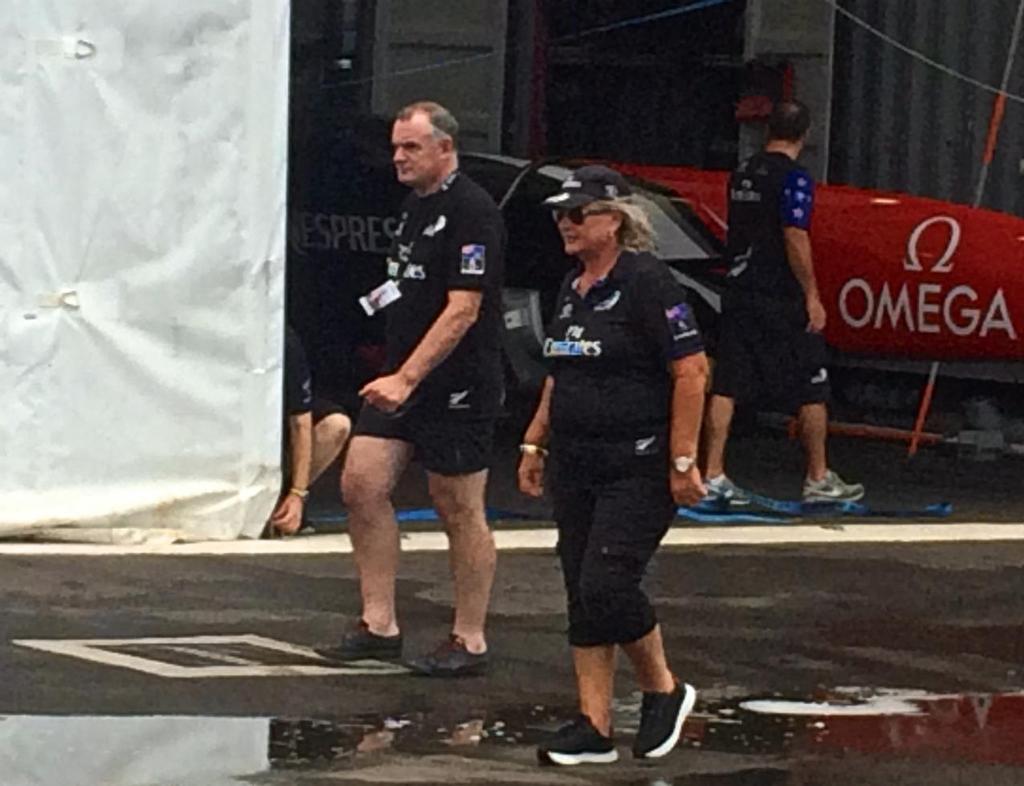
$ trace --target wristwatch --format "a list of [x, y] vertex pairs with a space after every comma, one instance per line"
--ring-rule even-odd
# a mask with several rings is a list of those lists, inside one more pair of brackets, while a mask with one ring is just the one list
[[524, 443], [519, 446], [520, 453], [528, 455], [538, 455], [545, 458], [549, 452], [545, 447], [539, 445], [528, 443]]
[[673, 459], [673, 466], [674, 470], [680, 473], [687, 473], [694, 465], [696, 460], [695, 457], [685, 456], [678, 456]]

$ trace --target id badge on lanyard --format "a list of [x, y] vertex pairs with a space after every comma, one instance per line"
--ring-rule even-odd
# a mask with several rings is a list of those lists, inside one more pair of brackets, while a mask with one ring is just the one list
[[389, 279], [382, 284], [375, 288], [366, 295], [359, 298], [359, 303], [368, 316], [372, 316], [385, 308], [389, 305], [401, 298], [402, 294], [398, 282], [393, 279]]
[[[387, 262], [387, 273], [389, 279], [359, 299], [359, 303], [368, 316], [372, 316], [382, 310], [402, 297], [400, 282], [413, 264], [410, 260], [412, 252], [413, 242], [405, 246], [399, 245], [399, 256], [400, 262], [388, 257]], [[401, 236], [407, 216], [403, 213], [401, 224], [397, 235]]]

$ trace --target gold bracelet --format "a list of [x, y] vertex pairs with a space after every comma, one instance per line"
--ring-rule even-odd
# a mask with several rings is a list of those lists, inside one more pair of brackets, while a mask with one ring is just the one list
[[304, 501], [309, 495], [309, 490], [305, 488], [305, 490], [293, 487], [289, 490], [289, 494], [295, 495]]
[[524, 443], [519, 446], [520, 453], [528, 455], [536, 455], [545, 457], [549, 455], [549, 451], [544, 447], [534, 444], [528, 443]]

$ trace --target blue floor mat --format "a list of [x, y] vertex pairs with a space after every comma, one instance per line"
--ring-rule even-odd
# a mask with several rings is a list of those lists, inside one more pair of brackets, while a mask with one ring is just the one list
[[[428, 522], [439, 521], [439, 516], [433, 508], [413, 508], [413, 509], [396, 510], [396, 518], [399, 523], [408, 522]], [[504, 509], [492, 508], [486, 508], [486, 516], [488, 520], [529, 520], [537, 517], [528, 514]], [[347, 514], [344, 510], [317, 515], [312, 513], [309, 517], [309, 522], [314, 525], [318, 523], [340, 523], [347, 520]]]
[[793, 517], [770, 512], [762, 513], [756, 513], [724, 510], [712, 511], [698, 507], [680, 507], [677, 511], [677, 518], [683, 518], [700, 523], [719, 524], [748, 523], [781, 524], [793, 522]]
[[735, 522], [783, 522], [796, 518], [813, 518], [846, 516], [866, 518], [907, 519], [930, 518], [944, 518], [952, 515], [953, 507], [949, 502], [931, 504], [917, 508], [875, 508], [860, 502], [805, 503], [795, 500], [783, 500], [751, 493], [751, 505], [739, 507], [720, 501], [702, 502], [695, 506], [678, 509], [678, 515], [695, 521], [720, 523]]
[[[805, 504], [799, 501], [777, 499], [751, 493], [752, 505], [739, 507], [720, 502], [702, 502], [695, 506], [678, 508], [677, 517], [701, 523], [751, 523], [774, 524], [791, 522], [795, 519], [808, 519], [830, 517], [846, 517], [899, 519], [942, 518], [950, 516], [953, 509], [951, 503], [938, 503], [917, 508], [895, 509], [877, 509], [858, 502], [819, 503]], [[440, 518], [433, 508], [414, 508], [395, 511], [398, 522], [435, 522]], [[486, 512], [488, 520], [532, 520], [536, 516], [506, 509], [488, 508]], [[344, 511], [322, 515], [313, 515], [309, 517], [310, 524], [343, 522], [348, 518]]]

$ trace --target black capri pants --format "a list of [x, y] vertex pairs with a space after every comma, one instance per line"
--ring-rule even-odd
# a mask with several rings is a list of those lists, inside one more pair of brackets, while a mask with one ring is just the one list
[[647, 566], [675, 516], [675, 507], [670, 492], [667, 448], [658, 449], [656, 455], [634, 456], [634, 442], [625, 445], [552, 439], [552, 472], [548, 485], [554, 502], [554, 516], [558, 530], [558, 554], [562, 565], [568, 601], [569, 643], [576, 647], [627, 644], [647, 636], [657, 625], [655, 612], [641, 585]]

